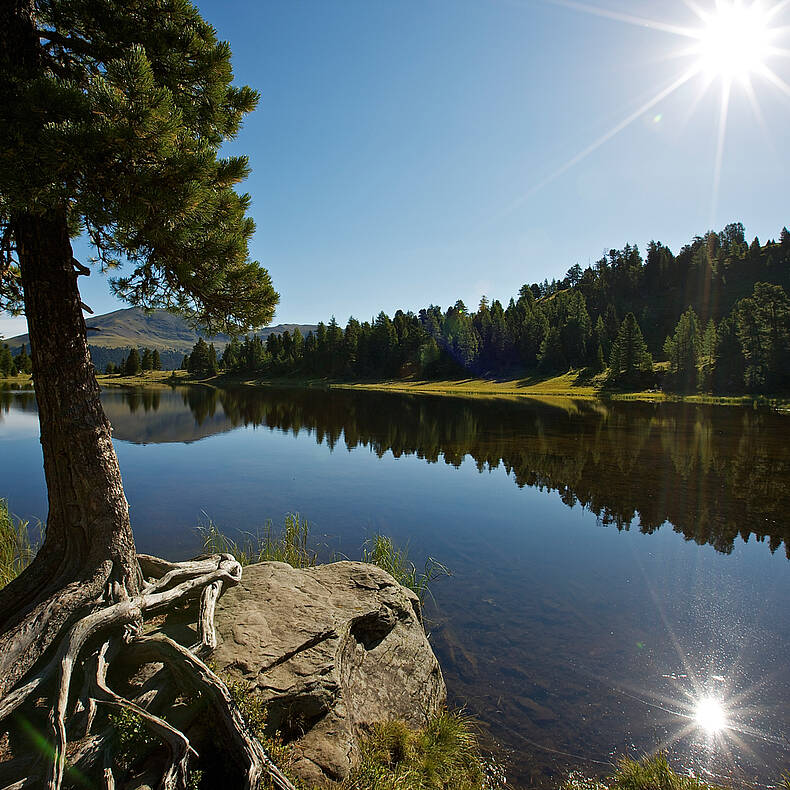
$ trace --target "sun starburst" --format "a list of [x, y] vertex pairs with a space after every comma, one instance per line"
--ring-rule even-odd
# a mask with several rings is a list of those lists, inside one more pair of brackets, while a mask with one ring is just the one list
[[749, 5], [737, 2], [718, 4], [712, 12], [702, 12], [704, 24], [699, 33], [698, 49], [701, 69], [710, 77], [720, 77], [726, 80], [736, 79], [743, 80], [754, 74], [762, 72], [771, 53], [771, 39], [774, 32], [769, 15], [759, 3], [755, 2]]
[[710, 220], [713, 225], [717, 210], [732, 92], [736, 86], [742, 89], [758, 121], [765, 130], [765, 123], [755, 90], [755, 79], [790, 97], [790, 85], [772, 67], [772, 61], [778, 58], [790, 61], [790, 49], [780, 46], [781, 39], [790, 33], [790, 25], [781, 21], [782, 14], [790, 10], [790, 0], [707, 0], [706, 4], [700, 6], [700, 0], [682, 0], [696, 17], [696, 22], [691, 25], [665, 20], [657, 20], [611, 10], [602, 5], [570, 0], [545, 0], [552, 4], [680, 38], [685, 42], [682, 48], [667, 53], [672, 59], [679, 58], [687, 60], [682, 70], [653, 96], [531, 188], [510, 206], [511, 211], [545, 186], [558, 178], [622, 132], [633, 123], [693, 80], [699, 80], [700, 88], [692, 109], [698, 105], [703, 95], [717, 85], [720, 95], [717, 132], [714, 152]]

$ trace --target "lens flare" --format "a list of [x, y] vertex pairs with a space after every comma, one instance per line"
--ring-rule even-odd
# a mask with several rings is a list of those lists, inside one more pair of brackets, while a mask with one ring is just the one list
[[710, 734], [714, 734], [726, 728], [727, 724], [724, 710], [720, 702], [714, 698], [710, 697], [700, 699], [697, 703], [694, 714], [695, 721], [700, 728]]

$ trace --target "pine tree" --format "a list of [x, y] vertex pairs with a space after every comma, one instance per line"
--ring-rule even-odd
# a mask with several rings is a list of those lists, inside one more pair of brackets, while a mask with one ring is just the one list
[[380, 312], [374, 324], [371, 340], [371, 348], [372, 356], [376, 366], [375, 375], [386, 376], [394, 374], [394, 364], [396, 359], [397, 335], [392, 321], [384, 312]]
[[710, 319], [705, 328], [700, 346], [699, 363], [699, 384], [701, 389], [710, 391], [713, 386], [713, 381], [717, 358], [717, 351], [718, 335], [716, 326], [714, 320]]
[[732, 393], [743, 391], [745, 383], [745, 371], [746, 363], [737, 329], [737, 317], [728, 316], [721, 321], [717, 331], [717, 339], [712, 383], [715, 391]]
[[3, 343], [0, 349], [0, 375], [7, 377], [13, 373], [14, 369], [14, 362], [8, 344]]
[[158, 349], [154, 349], [152, 356], [152, 369], [159, 372], [162, 368], [161, 358]]
[[671, 376], [676, 386], [685, 391], [690, 391], [696, 389], [698, 380], [698, 364], [702, 342], [697, 315], [690, 306], [679, 320], [675, 328], [673, 336], [665, 341], [664, 352], [670, 363]]
[[576, 262], [567, 272], [565, 278], [570, 287], [574, 287], [581, 281], [582, 275], [582, 270], [580, 265]]
[[633, 313], [629, 313], [622, 322], [611, 350], [609, 364], [609, 380], [613, 383], [623, 386], [634, 386], [639, 384], [643, 381], [646, 374], [652, 371], [652, 359], [642, 335], [640, 327]]
[[202, 337], [199, 337], [188, 357], [188, 365], [187, 369], [190, 374], [200, 376], [209, 375], [212, 371], [209, 346]]
[[124, 375], [129, 376], [138, 376], [142, 369], [140, 355], [136, 347], [132, 347], [126, 360], [124, 366]]
[[740, 301], [733, 312], [736, 324], [736, 329], [746, 363], [744, 378], [747, 388], [752, 391], [782, 389], [790, 383], [790, 298], [781, 286], [761, 282], [755, 284], [753, 295]]
[[359, 346], [361, 330], [361, 326], [358, 320], [351, 315], [344, 330], [343, 341], [343, 350], [344, 372], [344, 376], [351, 376], [357, 373], [359, 357]]
[[19, 353], [14, 358], [14, 362], [15, 372], [18, 374], [30, 374], [32, 371], [32, 362], [31, 358], [27, 353], [25, 344], [23, 344], [20, 349]]
[[568, 362], [564, 355], [561, 338], [559, 330], [556, 326], [552, 326], [548, 331], [540, 347], [538, 358], [541, 369], [548, 371], [563, 371], [568, 369]]
[[617, 315], [617, 311], [613, 303], [609, 303], [606, 308], [604, 319], [604, 323], [609, 343], [613, 343], [619, 331], [620, 325]]
[[[140, 594], [140, 571], [118, 465], [90, 359], [76, 275], [88, 273], [74, 258], [70, 238], [84, 228], [103, 271], [123, 259], [129, 264], [113, 282], [114, 293], [136, 306], [182, 309], [211, 332], [242, 330], [269, 322], [277, 299], [267, 272], [248, 257], [248, 246], [255, 224], [246, 215], [250, 198], [233, 189], [249, 172], [246, 157], [217, 157], [222, 143], [236, 135], [244, 115], [256, 107], [257, 93], [246, 87], [233, 87], [229, 48], [187, 0], [163, 3], [152, 0], [91, 2], [72, 0], [12, 0], [0, 4], [0, 255], [0, 308], [23, 308], [27, 314], [49, 506], [45, 541], [31, 566], [0, 592], [0, 697], [13, 688], [86, 612]], [[63, 768], [60, 751], [55, 752], [52, 787], [60, 786]]]
[[304, 339], [298, 327], [295, 327], [292, 336], [292, 355], [294, 362], [298, 363], [302, 359], [304, 351]]
[[241, 368], [242, 350], [242, 346], [238, 339], [239, 338], [233, 337], [226, 347], [222, 355], [222, 367], [228, 371], [235, 371]]
[[153, 370], [153, 358], [152, 353], [150, 349], [146, 347], [143, 352], [141, 360], [141, 369], [144, 371], [149, 371]]
[[603, 349], [601, 343], [598, 343], [594, 360], [591, 366], [593, 371], [597, 373], [603, 372], [606, 368], [606, 364], [604, 356]]
[[596, 346], [600, 347], [604, 360], [608, 359], [609, 353], [611, 349], [611, 342], [602, 317], [599, 314], [593, 332], [593, 342]]

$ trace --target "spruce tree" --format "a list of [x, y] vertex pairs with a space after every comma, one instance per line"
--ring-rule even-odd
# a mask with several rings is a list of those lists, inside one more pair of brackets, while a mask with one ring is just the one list
[[591, 366], [594, 372], [598, 373], [602, 372], [606, 369], [606, 365], [603, 350], [601, 343], [598, 343], [594, 360]]
[[17, 374], [30, 374], [32, 371], [32, 361], [30, 357], [27, 353], [25, 344], [23, 344], [20, 349], [19, 353], [14, 358], [14, 366]]
[[611, 350], [609, 364], [609, 380], [613, 383], [623, 386], [634, 386], [642, 383], [646, 374], [652, 370], [652, 359], [642, 335], [640, 327], [633, 313], [629, 313], [622, 322]]
[[12, 356], [8, 344], [3, 343], [0, 349], [0, 375], [7, 377], [11, 375], [14, 370], [14, 365]]
[[304, 339], [298, 327], [295, 327], [292, 336], [292, 354], [294, 361], [298, 363], [302, 358], [304, 350]]
[[593, 332], [593, 342], [600, 348], [605, 361], [608, 358], [611, 347], [611, 343], [610, 338], [605, 326], [603, 318], [599, 314]]
[[239, 369], [242, 355], [242, 346], [238, 339], [239, 338], [233, 337], [226, 347], [222, 355], [222, 367], [228, 371], [234, 371]]
[[132, 347], [125, 362], [124, 369], [124, 375], [129, 376], [136, 376], [142, 371], [140, 355], [136, 348]]
[[188, 357], [187, 369], [191, 375], [207, 375], [210, 371], [210, 362], [209, 347], [201, 336], [199, 338]]
[[143, 352], [141, 360], [141, 369], [144, 371], [149, 371], [153, 370], [153, 360], [152, 353], [150, 349], [146, 347]]
[[154, 349], [152, 356], [152, 369], [159, 372], [162, 368], [161, 359], [158, 349]]
[[[106, 271], [124, 259], [128, 265], [112, 282], [115, 295], [137, 306], [179, 309], [212, 333], [257, 327], [270, 321], [277, 298], [267, 272], [247, 255], [255, 224], [246, 214], [250, 198], [233, 189], [249, 172], [245, 156], [218, 157], [221, 144], [236, 135], [244, 115], [256, 107], [256, 91], [232, 85], [230, 50], [188, 0], [150, 0], [91, 2], [80, 0], [10, 0], [0, 3], [0, 280], [0, 309], [23, 309], [27, 317], [49, 507], [45, 541], [31, 566], [0, 592], [0, 698], [19, 684], [47, 650], [63, 643], [70, 667], [82, 659], [82, 645], [63, 641], [74, 625], [102, 606], [115, 618], [116, 606], [146, 598], [121, 478], [88, 349], [78, 279], [90, 269], [74, 259], [70, 239], [82, 230], [94, 247], [99, 269]], [[58, 739], [47, 747], [49, 774], [40, 786], [61, 787], [66, 747], [61, 702], [51, 708]], [[103, 636], [119, 646], [124, 626], [115, 621]]]
[[744, 376], [746, 387], [752, 391], [785, 389], [790, 383], [790, 298], [781, 286], [760, 282], [755, 284], [753, 294], [739, 302], [733, 312], [746, 366]]
[[698, 319], [694, 310], [690, 306], [679, 319], [672, 337], [667, 339], [664, 344], [664, 352], [670, 363], [670, 370], [675, 386], [685, 391], [696, 390], [698, 378], [698, 365], [702, 343]]
[[548, 331], [540, 347], [538, 358], [540, 368], [545, 371], [555, 372], [567, 370], [568, 363], [563, 351], [562, 343], [559, 329], [553, 325]]

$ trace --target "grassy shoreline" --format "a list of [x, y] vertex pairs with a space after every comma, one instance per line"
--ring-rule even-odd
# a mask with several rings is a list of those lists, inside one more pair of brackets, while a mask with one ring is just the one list
[[[586, 377], [583, 370], [572, 370], [560, 375], [543, 377], [536, 375], [510, 379], [495, 379], [475, 378], [436, 380], [400, 379], [359, 381], [355, 382], [315, 377], [277, 377], [257, 378], [242, 374], [224, 374], [203, 378], [190, 377], [186, 370], [170, 371], [150, 371], [134, 376], [120, 376], [116, 374], [97, 374], [97, 380], [101, 386], [137, 387], [141, 386], [163, 388], [175, 384], [201, 384], [215, 386], [229, 384], [259, 387], [360, 390], [468, 398], [561, 400], [618, 401], [637, 401], [650, 403], [677, 402], [710, 405], [765, 407], [790, 410], [790, 395], [716, 395], [708, 393], [681, 394], [656, 390], [628, 391], [606, 388], [603, 376]], [[30, 376], [16, 376], [0, 380], [7, 384], [32, 384]]]

